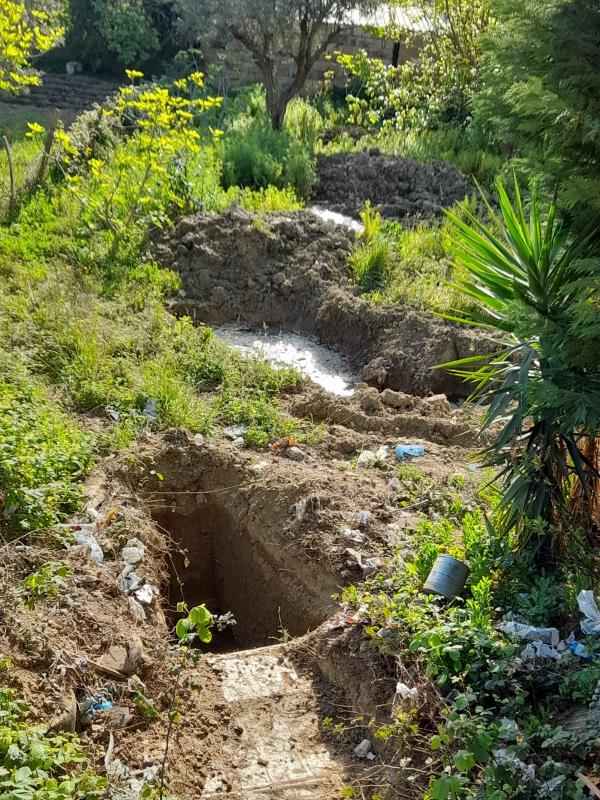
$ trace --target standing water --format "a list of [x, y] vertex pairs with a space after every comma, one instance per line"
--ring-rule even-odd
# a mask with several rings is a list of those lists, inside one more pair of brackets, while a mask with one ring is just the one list
[[215, 335], [221, 340], [244, 353], [262, 356], [274, 367], [283, 365], [297, 368], [303, 375], [333, 394], [344, 396], [352, 395], [360, 379], [359, 373], [353, 370], [344, 356], [302, 335], [288, 331], [272, 331], [266, 328], [262, 331], [253, 331], [235, 324], [227, 324], [215, 328]]
[[358, 233], [362, 232], [364, 227], [361, 222], [354, 219], [353, 218], [331, 210], [324, 206], [312, 205], [306, 209], [311, 212], [323, 220], [348, 229]]

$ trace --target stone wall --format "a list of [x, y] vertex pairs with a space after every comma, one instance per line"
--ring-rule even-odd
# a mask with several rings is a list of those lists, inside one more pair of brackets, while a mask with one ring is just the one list
[[[307, 92], [317, 89], [326, 72], [333, 71], [335, 85], [342, 85], [346, 83], [344, 72], [335, 61], [334, 52], [339, 51], [355, 55], [362, 48], [373, 58], [379, 58], [385, 63], [392, 64], [395, 41], [388, 39], [381, 39], [370, 34], [363, 28], [357, 27], [344, 32], [337, 41], [329, 47], [327, 53], [320, 58], [311, 72], [306, 87]], [[219, 64], [222, 68], [221, 80], [225, 89], [259, 82], [261, 78], [260, 71], [254, 63], [251, 55], [239, 41], [231, 39], [221, 46], [204, 47], [207, 65]], [[415, 56], [416, 49], [401, 42], [399, 56], [400, 63]], [[289, 76], [293, 75], [289, 66]], [[333, 57], [328, 60], [328, 55]]]

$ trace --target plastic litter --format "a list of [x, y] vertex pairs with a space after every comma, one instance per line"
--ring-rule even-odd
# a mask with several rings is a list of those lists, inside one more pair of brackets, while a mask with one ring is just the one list
[[226, 437], [231, 440], [234, 441], [244, 435], [246, 431], [246, 426], [241, 424], [235, 425], [224, 428], [223, 432]]
[[348, 540], [358, 544], [364, 543], [365, 539], [365, 535], [358, 530], [354, 529], [346, 528], [342, 530], [342, 535]]
[[363, 450], [360, 454], [357, 460], [356, 464], [357, 468], [364, 468], [372, 466], [376, 463], [377, 459], [375, 452], [368, 450]]
[[147, 605], [151, 604], [158, 592], [158, 590], [150, 584], [147, 583], [142, 586], [134, 591], [135, 598], [141, 603]]
[[373, 515], [370, 511], [366, 510], [360, 510], [359, 513], [359, 527], [365, 528], [372, 522]]
[[409, 458], [415, 458], [423, 456], [425, 453], [425, 447], [421, 445], [409, 445], [398, 443], [395, 449], [396, 456], [398, 461], [403, 461]]
[[418, 699], [418, 689], [415, 687], [411, 687], [400, 680], [396, 685], [395, 693], [392, 704], [392, 718], [394, 718], [397, 709], [406, 707], [406, 709], [413, 707], [416, 703]]
[[540, 642], [555, 647], [559, 642], [560, 638], [558, 629], [554, 628], [541, 628], [513, 621], [505, 621], [499, 627], [501, 631], [509, 635], [513, 635], [522, 641], [531, 642]]
[[75, 541], [76, 545], [84, 546], [87, 548], [89, 557], [98, 562], [102, 562], [104, 558], [103, 550], [92, 532], [91, 531], [96, 527], [93, 525], [87, 525], [75, 533]]
[[521, 658], [524, 660], [534, 660], [538, 658], [547, 658], [559, 661], [564, 653], [540, 640], [531, 642], [525, 647], [521, 653]]
[[352, 566], [353, 561], [362, 571], [365, 577], [375, 572], [383, 563], [381, 559], [377, 558], [364, 558], [363, 554], [352, 548], [348, 548], [344, 551], [344, 555], [349, 559], [349, 566]]
[[593, 635], [600, 634], [600, 612], [597, 606], [593, 591], [591, 590], [582, 590], [577, 597], [578, 606], [580, 611], [584, 617], [580, 624], [582, 632], [587, 635]]
[[467, 579], [469, 570], [465, 564], [452, 556], [445, 554], [437, 558], [423, 586], [423, 591], [450, 599], [459, 596], [464, 586]]
[[517, 723], [513, 720], [506, 718], [502, 718], [500, 721], [500, 726], [498, 734], [500, 738], [506, 741], [516, 741], [519, 734], [519, 729]]
[[158, 418], [157, 401], [155, 398], [149, 398], [145, 405], [142, 413], [148, 420], [153, 421]]
[[573, 654], [585, 661], [592, 661], [592, 656], [587, 647], [573, 638], [568, 641], [569, 648]]
[[113, 705], [111, 701], [103, 694], [99, 694], [92, 695], [92, 696], [82, 703], [81, 712], [81, 722], [85, 725], [89, 723], [94, 715], [102, 712], [111, 709]]
[[497, 763], [503, 765], [507, 765], [516, 770], [517, 769], [522, 773], [523, 777], [529, 780], [535, 780], [535, 766], [526, 764], [520, 759], [514, 751], [503, 748], [499, 749], [495, 750], [493, 754]]
[[121, 552], [121, 556], [126, 563], [131, 565], [135, 565], [139, 563], [144, 559], [145, 553], [145, 548], [142, 542], [136, 538], [132, 538], [127, 541], [126, 545]]

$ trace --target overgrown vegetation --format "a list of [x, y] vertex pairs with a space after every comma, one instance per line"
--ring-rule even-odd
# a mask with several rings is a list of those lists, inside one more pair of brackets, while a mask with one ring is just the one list
[[501, 421], [502, 427], [488, 450], [487, 463], [499, 467], [505, 485], [500, 529], [506, 534], [514, 530], [527, 553], [540, 553], [543, 561], [572, 553], [580, 534], [592, 537], [598, 529], [599, 470], [597, 439], [600, 432], [600, 376], [593, 353], [600, 334], [598, 299], [600, 295], [600, 263], [589, 235], [566, 239], [553, 201], [545, 218], [534, 190], [528, 217], [524, 211], [519, 185], [515, 182], [513, 206], [501, 181], [498, 185], [501, 219], [496, 222], [503, 235], [497, 237], [471, 213], [466, 222], [450, 214], [454, 228], [451, 251], [465, 272], [454, 288], [476, 301], [476, 307], [462, 313], [457, 319], [501, 335], [503, 349], [485, 357], [471, 357], [452, 364], [454, 370], [474, 381], [476, 398], [486, 400], [486, 427]]

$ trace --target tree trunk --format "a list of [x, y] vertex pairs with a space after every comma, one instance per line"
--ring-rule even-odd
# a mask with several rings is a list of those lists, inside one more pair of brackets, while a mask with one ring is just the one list
[[272, 127], [276, 130], [282, 130], [283, 128], [286, 112], [289, 101], [285, 95], [274, 95], [270, 100], [267, 96], [267, 108], [268, 114], [271, 120]]

